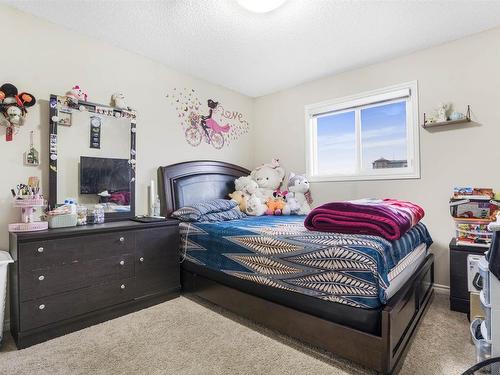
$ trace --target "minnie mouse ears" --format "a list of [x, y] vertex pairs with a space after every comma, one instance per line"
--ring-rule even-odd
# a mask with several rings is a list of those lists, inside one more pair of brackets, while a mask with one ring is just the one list
[[2, 101], [4, 105], [5, 104], [9, 104], [8, 102], [10, 98], [15, 98], [15, 97], [18, 93], [18, 92], [17, 88], [13, 85], [9, 83], [5, 83], [7, 84], [3, 84], [0, 88], [0, 101]]
[[21, 107], [29, 107], [33, 106], [36, 102], [35, 97], [31, 94], [24, 92], [18, 95], [18, 89], [14, 85], [9, 83], [4, 83], [0, 88], [0, 103], [4, 105], [8, 105], [15, 104]]
[[32, 107], [34, 104], [35, 106], [36, 101], [35, 97], [31, 94], [24, 92], [18, 95], [18, 103], [21, 102], [23, 107]]

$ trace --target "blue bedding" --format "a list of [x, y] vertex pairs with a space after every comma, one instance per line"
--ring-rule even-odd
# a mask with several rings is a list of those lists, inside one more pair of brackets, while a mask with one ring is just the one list
[[392, 268], [418, 245], [425, 243], [430, 247], [432, 240], [424, 224], [419, 223], [398, 240], [392, 242], [378, 236], [342, 234], [310, 231], [303, 226], [305, 216], [262, 216], [215, 223], [181, 223], [181, 247], [189, 261], [242, 279], [269, 286], [296, 292], [322, 299], [361, 308], [376, 308], [385, 303], [387, 299], [385, 291], [389, 285], [388, 275]]

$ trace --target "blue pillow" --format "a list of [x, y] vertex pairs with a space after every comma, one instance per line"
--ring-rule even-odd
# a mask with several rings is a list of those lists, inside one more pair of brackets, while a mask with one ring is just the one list
[[246, 217], [247, 215], [240, 210], [239, 207], [236, 207], [226, 211], [209, 213], [202, 215], [201, 216], [198, 221], [203, 222], [217, 222], [224, 221], [241, 219]]
[[[173, 212], [171, 216], [182, 221], [222, 221], [245, 217], [246, 215], [239, 210], [238, 204], [236, 201], [223, 199], [215, 199], [208, 201], [202, 202], [183, 207]], [[213, 215], [220, 213], [227, 213], [226, 215]]]

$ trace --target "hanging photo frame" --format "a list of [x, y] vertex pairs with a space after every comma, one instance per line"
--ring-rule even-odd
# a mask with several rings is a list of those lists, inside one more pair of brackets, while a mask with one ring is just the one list
[[59, 112], [58, 121], [58, 125], [64, 126], [68, 126], [68, 127], [72, 125], [72, 115], [71, 111], [64, 111], [60, 110]]
[[102, 121], [100, 117], [98, 116], [91, 116], [90, 119], [90, 148], [96, 149], [100, 149], [101, 147], [101, 133]]

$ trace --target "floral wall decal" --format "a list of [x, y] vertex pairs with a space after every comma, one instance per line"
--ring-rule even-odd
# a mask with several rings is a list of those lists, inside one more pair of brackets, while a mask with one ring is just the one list
[[219, 102], [213, 99], [201, 100], [194, 89], [182, 88], [174, 88], [171, 93], [166, 95], [172, 106], [174, 106], [177, 112], [179, 123], [184, 133], [187, 142], [194, 147], [198, 146], [203, 142], [211, 145], [217, 149], [221, 149], [249, 132], [249, 123], [241, 112], [236, 111], [226, 108]]

